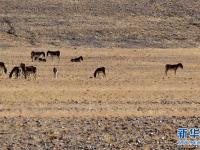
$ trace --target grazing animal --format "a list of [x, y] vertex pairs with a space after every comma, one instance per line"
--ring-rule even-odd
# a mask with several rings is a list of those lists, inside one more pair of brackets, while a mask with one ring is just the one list
[[28, 75], [30, 77], [31, 74], [33, 74], [35, 79], [36, 79], [37, 68], [34, 66], [27, 66], [23, 63], [21, 63], [20, 66], [22, 70], [22, 72], [24, 76], [25, 80], [26, 79]]
[[53, 60], [53, 57], [57, 57], [60, 61], [60, 51], [47, 51], [47, 56], [51, 56]]
[[165, 74], [167, 77], [167, 72], [170, 70], [174, 70], [175, 76], [176, 74], [176, 72], [178, 68], [179, 68], [183, 69], [183, 65], [180, 63], [176, 64], [172, 64], [174, 65], [170, 64], [166, 64], [165, 67]]
[[45, 52], [40, 51], [42, 52], [38, 52], [32, 51], [31, 53], [31, 57], [32, 61], [37, 59], [34, 58], [39, 57], [37, 58], [41, 57], [45, 57]]
[[75, 58], [71, 59], [71, 62], [79, 62], [83, 61], [83, 57], [82, 56]]
[[97, 68], [94, 73], [94, 77], [96, 78], [98, 73], [99, 76], [99, 73], [103, 73], [104, 77], [106, 77], [105, 68], [106, 67], [99, 67], [101, 68]]
[[35, 79], [36, 79], [36, 75], [37, 69], [35, 66], [26, 66], [26, 77], [28, 75], [29, 77], [32, 73], [33, 74]]
[[6, 75], [7, 71], [7, 67], [6, 69], [4, 62], [0, 62], [0, 70], [4, 72]]
[[34, 61], [35, 60], [36, 62], [36, 60], [40, 62], [46, 62], [46, 59], [45, 58], [35, 57]]
[[55, 78], [57, 79], [58, 77], [58, 69], [54, 67], [53, 69], [54, 77]]
[[12, 78], [13, 76], [13, 74], [15, 74], [15, 78], [19, 78], [20, 76], [21, 68], [17, 66], [15, 66], [11, 71], [9, 75], [9, 78]]

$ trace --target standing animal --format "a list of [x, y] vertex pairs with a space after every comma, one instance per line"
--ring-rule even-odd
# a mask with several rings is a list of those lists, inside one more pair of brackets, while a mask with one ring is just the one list
[[15, 66], [11, 71], [9, 75], [9, 78], [12, 78], [13, 76], [13, 74], [15, 74], [15, 78], [19, 78], [20, 77], [21, 67]]
[[0, 71], [5, 73], [6, 75], [7, 71], [7, 67], [6, 69], [5, 64], [4, 62], [0, 62]]
[[55, 78], [57, 79], [58, 77], [58, 69], [54, 67], [53, 69], [54, 77]]
[[180, 63], [176, 64], [166, 64], [165, 67], [165, 76], [166, 74], [166, 77], [169, 70], [174, 70], [175, 76], [176, 74], [176, 72], [178, 68], [179, 68], [183, 69], [183, 65]]
[[39, 51], [41, 52], [36, 51], [38, 52], [35, 51], [32, 51], [31, 53], [31, 57], [32, 61], [37, 59], [34, 58], [39, 57], [37, 58], [41, 57], [45, 57], [45, 52]]
[[99, 67], [101, 68], [97, 68], [94, 73], [94, 77], [96, 78], [98, 73], [99, 76], [99, 73], [103, 73], [104, 77], [106, 77], [105, 68], [106, 67]]
[[23, 63], [21, 63], [20, 66], [22, 70], [22, 72], [24, 76], [25, 80], [26, 79], [28, 75], [30, 77], [31, 74], [34, 75], [35, 80], [36, 78], [37, 68], [34, 66], [27, 66]]
[[83, 61], [83, 57], [82, 56], [75, 58], [71, 59], [71, 62], [79, 62]]
[[47, 51], [47, 57], [50, 56], [52, 57], [52, 61], [54, 56], [55, 57], [57, 57], [60, 61], [60, 51]]

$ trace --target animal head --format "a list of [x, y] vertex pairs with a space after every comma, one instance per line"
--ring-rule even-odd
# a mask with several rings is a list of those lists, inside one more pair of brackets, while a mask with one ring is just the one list
[[7, 68], [5, 66], [4, 68], [4, 72], [6, 75], [7, 71]]
[[182, 63], [177, 64], [179, 65], [179, 67], [183, 69], [183, 67]]
[[20, 66], [21, 68], [25, 68], [25, 64], [23, 63], [21, 63]]
[[57, 68], [55, 66], [53, 69], [54, 74], [55, 73], [57, 72]]
[[46, 62], [46, 59], [44, 58], [40, 58], [37, 60], [44, 62]]
[[97, 75], [97, 71], [95, 71], [94, 73], [94, 77], [95, 79]]
[[38, 58], [39, 57], [35, 57], [34, 60], [37, 60]]

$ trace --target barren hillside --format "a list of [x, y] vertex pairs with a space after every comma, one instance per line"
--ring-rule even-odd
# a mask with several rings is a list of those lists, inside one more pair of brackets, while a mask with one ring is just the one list
[[194, 0], [141, 0], [60, 0], [0, 0], [0, 47], [28, 45], [32, 45], [36, 46], [41, 45], [49, 45], [70, 47], [73, 46], [98, 47], [160, 47], [164, 48], [171, 47], [198, 47], [200, 40], [200, 1]]

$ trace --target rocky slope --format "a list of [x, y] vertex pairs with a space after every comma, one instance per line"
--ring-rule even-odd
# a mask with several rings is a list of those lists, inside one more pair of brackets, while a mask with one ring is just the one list
[[67, 46], [106, 47], [160, 47], [164, 48], [171, 47], [195, 47], [199, 46], [200, 38], [200, 1], [194, 0], [168, 0], [114, 0], [97, 0], [93, 1], [89, 0], [56, 0], [58, 1], [50, 0], [14, 0], [0, 0], [0, 47], [28, 45], [34, 46], [40, 45]]

